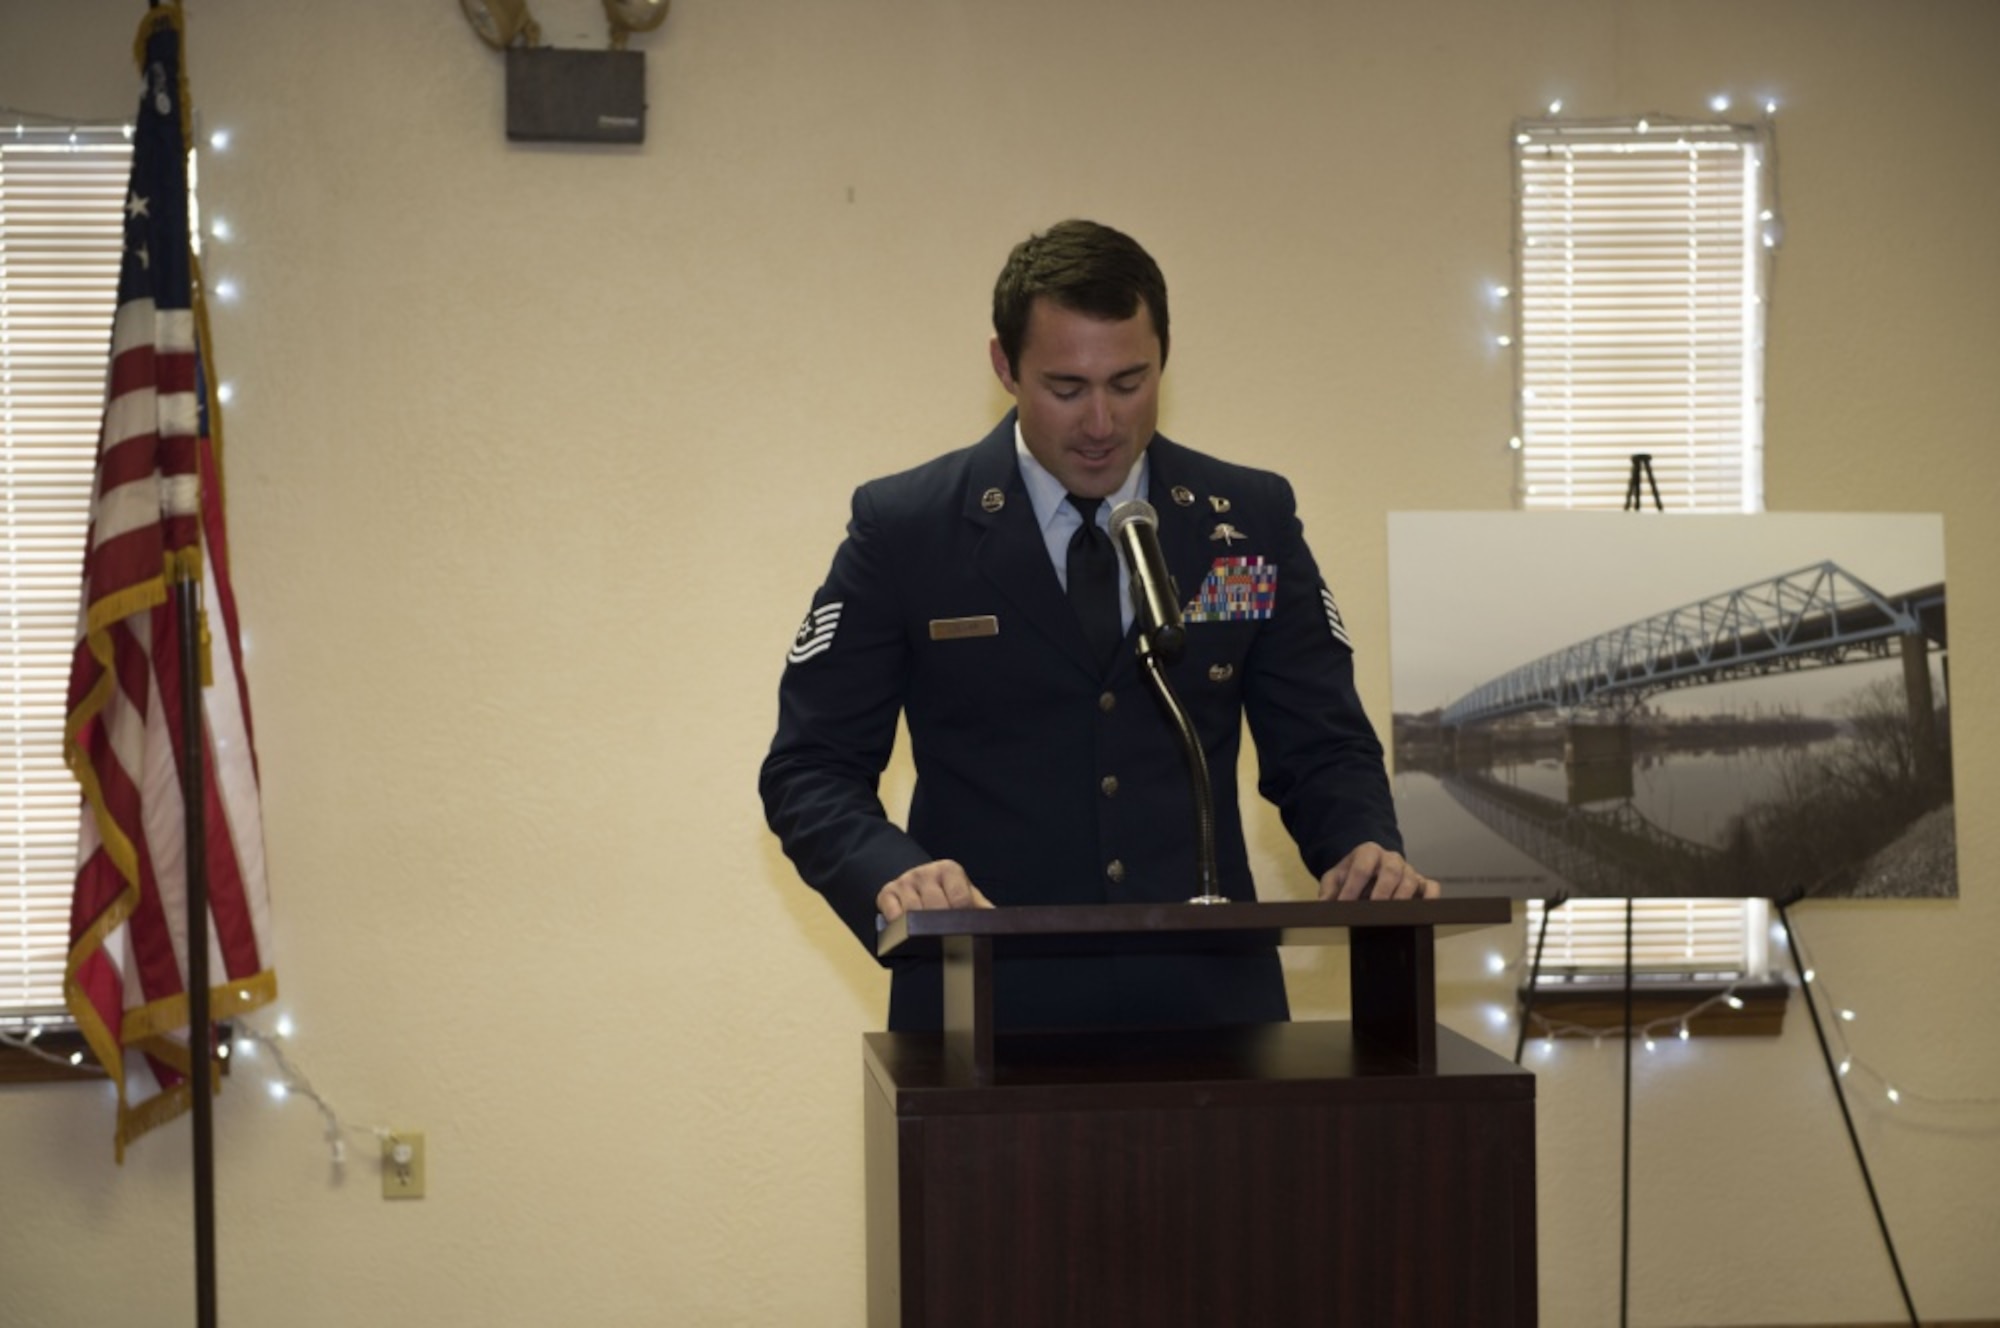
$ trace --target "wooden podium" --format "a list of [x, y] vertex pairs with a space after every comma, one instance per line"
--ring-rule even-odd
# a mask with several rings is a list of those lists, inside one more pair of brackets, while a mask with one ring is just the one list
[[[1046, 907], [912, 913], [883, 932], [883, 954], [941, 953], [945, 964], [945, 1033], [864, 1036], [869, 1328], [1181, 1328], [1524, 1326], [1536, 1323], [1533, 1075], [1435, 1023], [1434, 935], [1508, 921], [1507, 900], [1474, 900]], [[1157, 1031], [996, 1034], [992, 1024], [993, 955], [1032, 954], [1038, 945], [1141, 936], [1194, 950], [1247, 944], [1348, 944], [1354, 1020]]]

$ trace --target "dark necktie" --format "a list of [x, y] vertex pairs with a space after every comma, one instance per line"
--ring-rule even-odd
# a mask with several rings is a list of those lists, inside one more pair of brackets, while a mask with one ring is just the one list
[[1069, 544], [1067, 556], [1067, 589], [1093, 656], [1101, 667], [1109, 663], [1124, 632], [1118, 600], [1118, 559], [1107, 535], [1096, 524], [1095, 517], [1103, 499], [1070, 496], [1069, 501], [1082, 517], [1083, 523]]

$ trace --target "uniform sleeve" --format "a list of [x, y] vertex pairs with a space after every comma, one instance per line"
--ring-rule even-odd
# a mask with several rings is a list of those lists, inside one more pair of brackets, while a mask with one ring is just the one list
[[892, 752], [910, 661], [910, 648], [899, 607], [893, 563], [866, 487], [855, 493], [847, 535], [789, 651], [780, 686], [778, 730], [760, 772], [759, 787], [768, 824], [806, 882], [821, 893], [872, 955], [876, 938], [876, 895], [884, 884], [932, 857], [888, 819], [878, 797], [879, 777]]
[[1282, 518], [1275, 558], [1281, 572], [1273, 611], [1251, 652], [1245, 685], [1245, 709], [1259, 757], [1259, 791], [1277, 807], [1312, 876], [1320, 877], [1358, 844], [1372, 840], [1400, 853], [1402, 845], [1384, 765], [1383, 750], [1353, 686], [1352, 646], [1335, 602], [1307, 546], [1290, 485], [1280, 479]]

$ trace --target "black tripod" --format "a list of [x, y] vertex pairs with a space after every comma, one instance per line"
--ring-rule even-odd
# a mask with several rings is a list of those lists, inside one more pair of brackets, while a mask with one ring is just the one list
[[1653, 475], [1651, 454], [1637, 453], [1631, 455], [1631, 469], [1623, 510], [1632, 511], [1643, 511], [1643, 497], [1640, 485], [1642, 475], [1651, 493], [1656, 510], [1664, 511], [1660, 493]]

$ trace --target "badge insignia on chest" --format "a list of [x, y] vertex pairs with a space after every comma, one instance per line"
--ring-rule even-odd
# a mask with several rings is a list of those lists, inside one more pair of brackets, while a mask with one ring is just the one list
[[1261, 620], [1270, 618], [1275, 602], [1278, 567], [1261, 556], [1234, 556], [1215, 559], [1196, 596], [1183, 611], [1183, 621], [1191, 623]]

